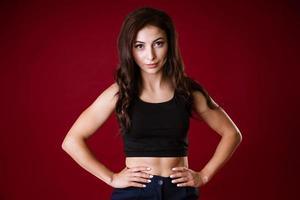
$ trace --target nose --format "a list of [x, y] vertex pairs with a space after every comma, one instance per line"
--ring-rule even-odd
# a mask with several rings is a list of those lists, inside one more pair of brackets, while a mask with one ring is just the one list
[[150, 47], [147, 51], [146, 53], [146, 57], [148, 61], [153, 61], [151, 60], [155, 59], [156, 56], [155, 53], [154, 49]]

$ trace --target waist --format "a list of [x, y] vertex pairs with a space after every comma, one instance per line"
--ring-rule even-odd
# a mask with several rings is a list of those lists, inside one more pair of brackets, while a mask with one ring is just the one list
[[154, 175], [166, 177], [169, 177], [172, 172], [172, 168], [177, 167], [188, 167], [188, 160], [187, 156], [183, 156], [185, 157], [127, 157], [126, 160], [126, 166], [129, 168], [143, 166], [152, 168], [149, 172], [148, 170], [147, 173]]

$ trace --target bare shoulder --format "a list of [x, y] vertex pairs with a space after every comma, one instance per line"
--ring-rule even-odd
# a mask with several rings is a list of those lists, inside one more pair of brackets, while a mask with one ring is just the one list
[[92, 119], [96, 125], [103, 125], [101, 124], [105, 122], [113, 112], [116, 106], [116, 103], [118, 99], [118, 92], [119, 88], [117, 84], [118, 83], [112, 83], [112, 84], [102, 91], [100, 94], [94, 101], [84, 112], [88, 118]]
[[117, 83], [114, 82], [100, 93], [100, 94], [94, 101], [84, 112], [86, 113], [96, 121], [96, 123], [103, 123], [115, 109], [116, 103], [118, 99], [118, 92], [119, 88], [117, 84]]
[[110, 85], [110, 86], [103, 90], [97, 98], [93, 103], [91, 106], [100, 107], [106, 107], [112, 109], [114, 108], [116, 103], [118, 99], [118, 95], [117, 94], [119, 90], [119, 88], [116, 82], [115, 82]]
[[94, 134], [97, 129], [107, 120], [114, 110], [118, 99], [118, 95], [117, 94], [119, 89], [117, 84], [115, 83], [114, 83], [102, 91], [100, 95], [96, 98], [92, 104], [87, 107], [81, 114], [72, 126], [67, 135], [68, 137], [71, 136], [75, 138], [87, 138]]
[[[210, 108], [208, 106], [206, 98], [202, 92], [198, 91], [193, 91], [192, 93], [194, 101], [194, 108], [196, 112], [200, 115], [205, 112], [209, 110]], [[213, 104], [215, 104], [216, 106], [220, 106], [211, 98], [213, 97], [209, 97]]]
[[117, 99], [117, 94], [119, 90], [119, 88], [116, 82], [113, 83], [102, 92], [99, 96], [100, 97], [105, 97], [111, 99], [109, 100]]
[[199, 91], [192, 92], [195, 104], [196, 105], [194, 105], [196, 113], [214, 130], [219, 134], [221, 135], [228, 134], [232, 134], [239, 133], [238, 136], [241, 137], [240, 131], [239, 130], [232, 120], [222, 107], [217, 104], [209, 95], [209, 97], [212, 102], [212, 104], [216, 105], [219, 109], [211, 109], [209, 108], [205, 97], [203, 93]]

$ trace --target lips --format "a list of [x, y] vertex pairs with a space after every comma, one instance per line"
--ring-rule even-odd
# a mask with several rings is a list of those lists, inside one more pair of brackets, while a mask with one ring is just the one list
[[151, 64], [146, 64], [146, 66], [151, 68], [156, 67], [158, 63], [155, 63]]

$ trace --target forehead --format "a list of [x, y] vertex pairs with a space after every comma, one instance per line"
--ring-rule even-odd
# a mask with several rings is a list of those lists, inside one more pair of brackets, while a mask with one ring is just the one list
[[139, 30], [136, 37], [136, 41], [147, 42], [151, 42], [156, 39], [160, 37], [166, 38], [166, 36], [165, 31], [161, 29], [158, 27], [152, 25], [148, 25]]

